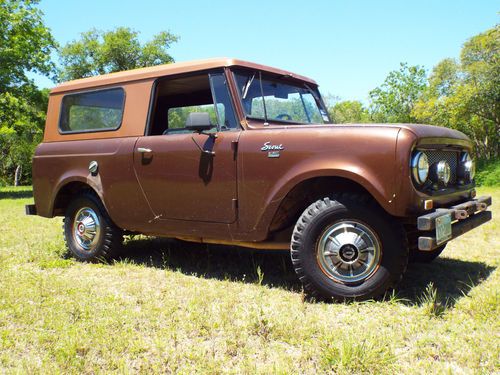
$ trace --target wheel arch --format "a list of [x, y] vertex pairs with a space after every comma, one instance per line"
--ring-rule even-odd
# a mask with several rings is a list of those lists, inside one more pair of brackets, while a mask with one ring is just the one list
[[318, 199], [320, 199], [333, 193], [344, 192], [354, 192], [364, 194], [370, 197], [382, 209], [390, 215], [393, 211], [393, 206], [391, 200], [386, 197], [383, 191], [375, 184], [370, 183], [366, 178], [350, 171], [342, 170], [338, 171], [330, 170], [323, 170], [305, 174], [296, 178], [280, 188], [271, 201], [274, 204], [268, 209], [269, 213], [267, 226], [269, 234], [283, 229], [293, 224], [307, 206]]
[[74, 177], [62, 180], [55, 191], [53, 199], [51, 201], [53, 206], [49, 209], [53, 216], [63, 216], [66, 209], [73, 198], [79, 195], [84, 191], [92, 191], [97, 196], [104, 206], [109, 213], [109, 211], [103, 198], [102, 189], [92, 181], [85, 178], [81, 178], [75, 175]]

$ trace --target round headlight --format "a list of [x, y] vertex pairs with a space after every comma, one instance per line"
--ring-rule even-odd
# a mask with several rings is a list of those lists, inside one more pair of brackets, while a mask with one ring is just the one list
[[451, 177], [451, 170], [450, 166], [447, 161], [442, 160], [437, 163], [436, 168], [436, 174], [438, 182], [442, 183], [443, 185], [447, 185]]
[[466, 152], [462, 154], [461, 159], [459, 165], [458, 172], [459, 178], [463, 180], [465, 182], [471, 182], [473, 179], [475, 175], [475, 164], [469, 153]]
[[429, 172], [429, 166], [428, 159], [425, 153], [419, 151], [413, 156], [412, 161], [412, 173], [415, 180], [420, 185], [424, 183], [427, 179]]

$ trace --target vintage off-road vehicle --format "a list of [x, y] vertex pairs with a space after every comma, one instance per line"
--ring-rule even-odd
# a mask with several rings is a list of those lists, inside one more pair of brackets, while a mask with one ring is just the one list
[[260, 249], [289, 249], [295, 270], [309, 294], [334, 299], [372, 298], [382, 294], [401, 279], [409, 260], [430, 261], [439, 255], [448, 241], [490, 220], [491, 197], [476, 198], [471, 143], [464, 134], [450, 129], [424, 125], [398, 124], [332, 124], [315, 82], [311, 79], [282, 70], [238, 60], [223, 58], [166, 65], [111, 74], [64, 83], [51, 90], [43, 142], [37, 147], [33, 162], [34, 205], [26, 206], [27, 213], [45, 217], [64, 216], [64, 234], [68, 248], [78, 260], [94, 261], [118, 254], [124, 233], [139, 233], [205, 243], [230, 244]]

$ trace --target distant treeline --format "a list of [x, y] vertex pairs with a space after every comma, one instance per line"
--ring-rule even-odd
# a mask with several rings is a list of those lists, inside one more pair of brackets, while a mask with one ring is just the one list
[[[175, 61], [168, 51], [172, 44], [178, 41], [178, 37], [164, 30], [145, 43], [139, 41], [137, 32], [125, 27], [120, 27], [110, 31], [91, 30], [81, 34], [81, 38], [60, 47], [43, 22], [41, 11], [37, 8], [38, 0], [5, 0], [0, 2], [0, 113], [0, 185], [31, 184], [31, 159], [35, 148], [42, 138], [48, 99], [48, 89], [39, 89], [27, 75], [29, 71], [47, 76], [57, 82], [141, 67], [169, 63]], [[381, 122], [408, 122], [432, 124], [454, 128], [467, 134], [474, 142], [476, 154], [485, 170], [500, 174], [497, 161], [500, 155], [500, 30], [499, 25], [471, 38], [464, 43], [459, 61], [452, 59], [445, 59], [435, 66], [429, 75], [422, 66], [412, 66], [402, 63], [399, 70], [391, 72], [380, 86], [371, 91], [369, 106], [359, 101], [328, 100], [329, 111], [334, 123]], [[52, 60], [53, 51], [60, 57], [58, 63]]]

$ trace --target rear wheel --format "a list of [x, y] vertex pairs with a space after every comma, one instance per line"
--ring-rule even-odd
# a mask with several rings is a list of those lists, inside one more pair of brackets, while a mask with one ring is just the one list
[[84, 261], [95, 262], [112, 258], [118, 254], [123, 240], [123, 232], [113, 224], [108, 215], [100, 199], [92, 192], [85, 192], [72, 201], [66, 210], [63, 227], [66, 244], [69, 251], [76, 259]]
[[403, 227], [384, 212], [370, 199], [364, 195], [343, 194], [330, 198], [325, 198], [317, 201], [308, 207], [300, 217], [293, 232], [291, 246], [291, 256], [294, 267], [307, 292], [312, 296], [324, 298], [333, 298], [337, 300], [374, 298], [382, 294], [388, 289], [394, 287], [401, 278], [406, 268], [408, 260], [408, 245]]

